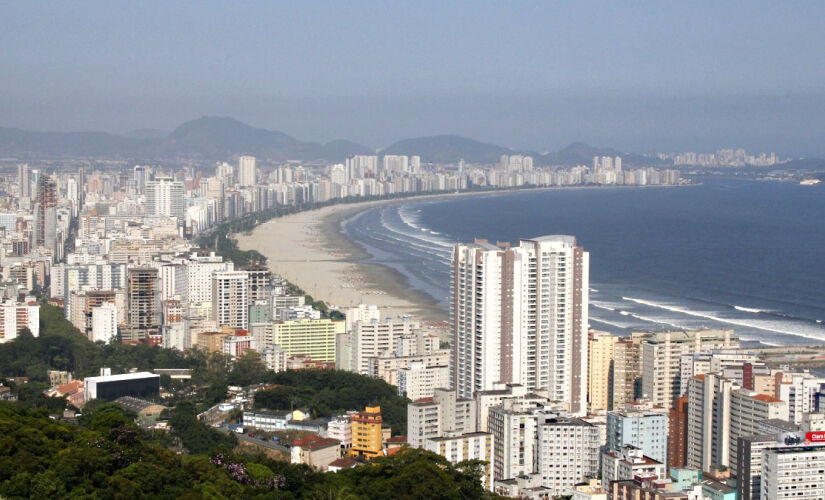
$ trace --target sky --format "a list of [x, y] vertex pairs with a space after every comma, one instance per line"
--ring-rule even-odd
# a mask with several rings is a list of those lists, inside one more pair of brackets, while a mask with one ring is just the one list
[[304, 140], [350, 139], [378, 149], [402, 138], [451, 133], [506, 146], [540, 151], [557, 150], [574, 141], [635, 152], [670, 151], [711, 151], [727, 146], [799, 156], [825, 155], [825, 2], [585, 2], [517, 1], [177, 2], [101, 2], [0, 2], [0, 126], [56, 131], [103, 131], [122, 133], [145, 128], [170, 131], [183, 122], [204, 115], [229, 116], [258, 127], [279, 130]]

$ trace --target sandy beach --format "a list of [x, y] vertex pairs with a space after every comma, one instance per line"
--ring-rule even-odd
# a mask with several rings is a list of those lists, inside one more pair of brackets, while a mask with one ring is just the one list
[[250, 232], [234, 234], [241, 249], [255, 249], [267, 257], [269, 266], [272, 271], [299, 286], [307, 293], [337, 309], [344, 309], [361, 303], [378, 305], [386, 318], [404, 314], [430, 321], [442, 321], [447, 319], [447, 311], [437, 305], [432, 297], [409, 286], [405, 277], [393, 269], [363, 261], [370, 256], [342, 235], [340, 225], [343, 220], [377, 204], [396, 203], [401, 201], [376, 201], [362, 203], [331, 206], [274, 219], [258, 226]]

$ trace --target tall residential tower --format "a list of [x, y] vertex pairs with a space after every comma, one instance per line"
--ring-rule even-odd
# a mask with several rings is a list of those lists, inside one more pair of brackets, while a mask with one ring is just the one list
[[583, 414], [587, 411], [588, 338], [587, 334], [588, 314], [589, 254], [576, 245], [575, 237], [555, 235], [520, 240], [518, 248], [505, 244], [493, 245], [484, 240], [456, 246], [453, 253], [451, 318], [453, 357], [451, 361], [451, 378], [459, 397], [471, 398], [476, 391], [492, 389], [495, 382], [519, 383], [531, 389], [548, 391], [550, 399], [565, 402], [572, 413]]

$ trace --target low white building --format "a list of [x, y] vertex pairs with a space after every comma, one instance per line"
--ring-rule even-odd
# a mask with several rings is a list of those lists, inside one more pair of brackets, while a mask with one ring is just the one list
[[33, 298], [28, 298], [23, 302], [19, 302], [12, 300], [4, 300], [0, 305], [0, 343], [4, 343], [17, 338], [18, 333], [25, 328], [29, 330], [35, 338], [39, 336], [39, 305], [35, 302]]
[[667, 479], [667, 470], [665, 464], [655, 460], [643, 454], [643, 450], [631, 445], [625, 445], [618, 451], [611, 451], [605, 452], [602, 456], [602, 479], [605, 485], [610, 485], [613, 481], [630, 480], [637, 476], [643, 476], [647, 477], [654, 476], [660, 479]]
[[487, 490], [492, 490], [493, 486], [491, 469], [493, 446], [493, 438], [492, 434], [485, 432], [470, 433], [437, 437], [425, 439], [424, 448], [442, 456], [454, 464], [467, 460], [480, 460], [486, 462], [482, 479], [482, 483]]
[[105, 302], [98, 306], [92, 308], [91, 328], [92, 328], [92, 340], [96, 342], [100, 341], [108, 343], [117, 337], [117, 308], [115, 304], [109, 302]]
[[327, 424], [327, 437], [337, 439], [340, 443], [343, 452], [347, 452], [351, 447], [352, 443], [352, 427], [351, 418], [352, 414], [356, 413], [354, 410], [346, 414], [333, 417]]
[[404, 396], [414, 401], [424, 398], [432, 397], [436, 388], [448, 387], [449, 381], [449, 366], [433, 366], [429, 367], [423, 362], [413, 362], [408, 365], [408, 367], [398, 370], [398, 391], [399, 395]]
[[191, 337], [190, 330], [185, 322], [178, 322], [162, 325], [162, 347], [169, 349], [174, 349], [182, 351], [191, 348]]
[[266, 368], [275, 372], [287, 371], [287, 360], [289, 356], [285, 350], [281, 349], [279, 345], [271, 344], [273, 345], [268, 345], [261, 350], [261, 355], [262, 361], [266, 367]]
[[228, 354], [234, 359], [243, 356], [248, 351], [255, 350], [256, 344], [254, 337], [246, 335], [233, 335], [222, 338], [222, 351], [224, 354]]

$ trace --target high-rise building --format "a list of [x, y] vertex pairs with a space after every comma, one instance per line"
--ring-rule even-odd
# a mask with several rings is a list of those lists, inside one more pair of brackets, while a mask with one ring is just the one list
[[208, 199], [215, 201], [215, 222], [222, 222], [225, 218], [225, 185], [223, 180], [218, 177], [211, 177], [206, 180], [206, 192], [205, 194]]
[[57, 251], [57, 216], [56, 212], [57, 200], [57, 187], [53, 176], [42, 175], [39, 179], [37, 186], [37, 194], [34, 213], [35, 222], [34, 243], [34, 247], [41, 247]]
[[776, 434], [765, 434], [740, 437], [737, 440], [737, 458], [735, 466], [739, 496], [738, 500], [761, 500], [761, 472], [762, 456], [765, 449], [780, 446]]
[[687, 466], [708, 470], [712, 467], [735, 466], [737, 461], [737, 438], [752, 435], [761, 432], [760, 422], [773, 419], [786, 421], [788, 416], [787, 407], [781, 400], [742, 389], [734, 382], [715, 373], [694, 376], [688, 383], [688, 422], [687, 445]]
[[642, 342], [641, 356], [642, 360], [642, 394], [654, 404], [669, 409], [680, 395], [681, 377], [681, 355], [707, 351], [720, 348], [738, 347], [739, 343], [732, 330], [698, 330], [690, 331], [659, 332], [645, 336]]
[[786, 403], [774, 397], [749, 391], [745, 389], [740, 389], [732, 392], [730, 396], [730, 420], [728, 431], [730, 436], [728, 460], [731, 467], [735, 466], [737, 459], [737, 441], [739, 437], [757, 434], [760, 422], [773, 419], [788, 420], [788, 408]]
[[172, 177], [157, 177], [153, 180], [147, 181], [145, 190], [146, 194], [146, 214], [149, 216], [159, 216], [174, 217], [177, 221], [179, 227], [183, 225], [185, 221], [185, 213], [184, 186], [182, 182], [174, 180]]
[[201, 255], [192, 255], [186, 265], [187, 275], [186, 281], [187, 289], [186, 295], [190, 304], [199, 304], [208, 303], [211, 309], [211, 304], [213, 296], [212, 275], [217, 272], [231, 271], [235, 268], [232, 262], [224, 262], [222, 257], [212, 254], [203, 256]]
[[134, 182], [137, 193], [141, 194], [145, 193], [146, 188], [147, 184], [153, 177], [152, 171], [151, 167], [139, 165], [136, 165], [133, 169]]
[[157, 268], [145, 267], [127, 269], [127, 318], [128, 328], [124, 333], [122, 341], [132, 343], [147, 340], [150, 336], [157, 335], [161, 322], [161, 310], [160, 306], [161, 300], [159, 274]]
[[669, 411], [668, 452], [667, 463], [669, 467], [685, 467], [687, 462], [686, 449], [687, 451], [687, 425], [688, 399], [686, 396], [678, 397], [673, 409]]
[[408, 156], [402, 155], [385, 155], [383, 158], [383, 172], [385, 175], [392, 174], [402, 174], [408, 172], [409, 168], [409, 160]]
[[31, 177], [29, 171], [28, 164], [18, 164], [17, 169], [17, 181], [19, 188], [21, 202], [22, 204], [22, 199], [31, 197]]
[[588, 341], [588, 395], [590, 412], [609, 410], [609, 397], [610, 379], [615, 343], [620, 338], [606, 332], [590, 331]]
[[241, 186], [254, 186], [256, 183], [256, 158], [253, 156], [239, 156], [239, 169], [238, 184]]
[[227, 326], [238, 329], [246, 330], [248, 326], [248, 309], [249, 305], [248, 294], [248, 274], [244, 271], [225, 271], [212, 273], [212, 304], [213, 316], [218, 326]]
[[368, 174], [374, 176], [378, 174], [378, 157], [373, 155], [358, 155], [347, 159], [345, 165], [350, 178], [365, 178]]
[[630, 337], [621, 339], [615, 342], [614, 346], [612, 376], [609, 396], [611, 409], [621, 409], [635, 401], [641, 394], [642, 365], [641, 360], [641, 342], [646, 334], [639, 332], [632, 332]]
[[587, 410], [587, 378], [588, 370], [587, 335], [589, 288], [589, 254], [579, 247], [572, 236], [546, 236], [537, 238], [520, 240], [518, 248], [504, 244], [492, 245], [484, 240], [457, 245], [453, 251], [451, 318], [453, 357], [451, 368], [451, 380], [461, 397], [472, 397], [476, 391], [490, 390], [497, 381], [519, 383], [531, 389], [547, 391], [550, 399], [564, 402], [573, 414], [585, 414]]

